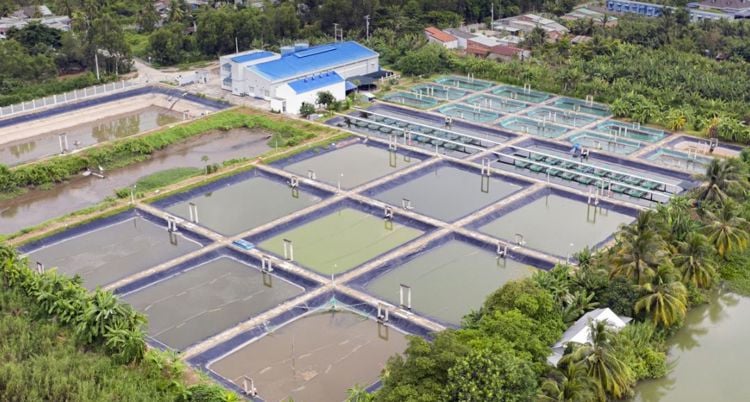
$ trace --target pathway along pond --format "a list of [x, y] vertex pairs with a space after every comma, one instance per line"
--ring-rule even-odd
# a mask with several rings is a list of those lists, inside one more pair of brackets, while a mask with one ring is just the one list
[[48, 220], [94, 205], [108, 196], [113, 196], [116, 189], [130, 186], [142, 177], [163, 170], [178, 167], [203, 167], [206, 163], [201, 160], [204, 155], [209, 158], [207, 163], [220, 163], [226, 160], [244, 157], [251, 158], [259, 155], [270, 149], [266, 143], [266, 137], [270, 134], [257, 130], [238, 129], [225, 132], [215, 131], [192, 138], [182, 143], [173, 145], [162, 151], [156, 153], [146, 161], [108, 172], [106, 179], [79, 176], [74, 178], [68, 183], [60, 184], [49, 190], [33, 190], [23, 195], [10, 200], [0, 201], [0, 234], [14, 233], [24, 228], [36, 225]]
[[750, 321], [746, 319], [750, 314], [750, 298], [724, 292], [713, 296], [710, 304], [697, 307], [690, 311], [686, 317], [685, 326], [669, 339], [669, 359], [671, 371], [666, 377], [656, 380], [644, 382], [637, 387], [634, 401], [647, 402], [721, 401], [725, 402], [746, 401], [750, 399], [750, 383], [746, 379], [746, 367], [750, 357], [750, 350], [747, 346], [747, 341], [750, 336]]

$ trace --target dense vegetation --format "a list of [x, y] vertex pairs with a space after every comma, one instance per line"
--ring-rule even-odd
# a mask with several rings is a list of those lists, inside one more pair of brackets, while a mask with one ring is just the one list
[[[113, 79], [107, 75], [128, 72], [131, 65], [130, 50], [125, 40], [124, 33], [114, 17], [105, 13], [98, 13], [98, 7], [92, 3], [90, 7], [84, 7], [71, 14], [73, 19], [71, 32], [64, 32], [36, 23], [31, 23], [19, 30], [14, 28], [7, 32], [8, 40], [0, 41], [0, 94], [0, 106], [79, 88]], [[99, 81], [89, 74], [79, 78], [59, 80], [57, 76], [88, 71], [95, 72], [95, 54], [98, 54], [99, 68], [103, 80]]]
[[0, 401], [87, 401], [116, 400], [149, 401], [221, 401], [240, 400], [237, 396], [201, 379], [193, 380], [194, 385], [188, 385], [184, 364], [175, 357], [156, 351], [147, 351], [143, 330], [146, 321], [144, 316], [116, 299], [111, 293], [100, 290], [89, 292], [81, 286], [79, 278], [70, 279], [51, 270], [42, 274], [31, 271], [14, 250], [0, 245], [0, 340], [0, 352], [4, 358], [0, 369]]
[[[750, 270], [747, 262], [750, 258], [750, 152], [744, 151], [742, 159], [716, 160], [708, 167], [705, 184], [685, 197], [674, 198], [669, 204], [641, 213], [633, 224], [624, 226], [616, 233], [614, 246], [600, 253], [584, 250], [577, 255], [579, 266], [576, 270], [563, 264], [525, 280], [509, 283], [488, 297], [481, 309], [465, 317], [462, 329], [439, 332], [432, 343], [413, 336], [404, 356], [392, 357], [383, 373], [383, 388], [371, 397], [358, 392], [356, 397], [381, 401], [523, 401], [535, 399], [543, 401], [583, 401], [617, 399], [630, 396], [637, 380], [661, 377], [667, 373], [663, 340], [679, 328], [690, 306], [705, 302], [705, 294], [713, 289], [722, 278], [746, 292]], [[569, 344], [557, 367], [549, 367], [545, 361], [550, 349], [568, 325], [594, 307], [609, 307], [619, 314], [634, 317], [636, 321], [617, 333], [602, 323], [591, 324], [592, 344]]]
[[269, 139], [269, 146], [280, 148], [293, 146], [320, 133], [323, 129], [318, 126], [295, 121], [278, 119], [260, 114], [248, 114], [236, 111], [224, 111], [194, 122], [162, 130], [140, 137], [124, 139], [112, 142], [74, 154], [60, 156], [11, 169], [0, 165], [0, 196], [10, 197], [32, 186], [39, 186], [62, 182], [86, 169], [101, 166], [108, 170], [124, 166], [149, 158], [153, 153], [163, 149], [170, 145], [213, 130], [227, 130], [235, 128], [261, 129], [269, 131], [273, 136]]

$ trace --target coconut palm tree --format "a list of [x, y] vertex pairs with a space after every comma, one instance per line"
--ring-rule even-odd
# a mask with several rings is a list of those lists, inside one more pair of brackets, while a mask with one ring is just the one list
[[677, 252], [673, 257], [674, 264], [681, 271], [683, 283], [691, 283], [700, 288], [709, 288], [716, 273], [716, 268], [712, 258], [714, 253], [705, 235], [695, 232], [688, 234], [685, 240], [677, 243]]
[[699, 188], [698, 199], [699, 202], [712, 201], [722, 203], [732, 195], [737, 194], [747, 187], [747, 183], [746, 172], [741, 162], [737, 159], [713, 159], [710, 163], [705, 174], [699, 178], [707, 182]]
[[632, 279], [635, 283], [640, 284], [644, 282], [653, 270], [667, 255], [667, 245], [655, 229], [657, 223], [654, 211], [646, 211], [641, 213], [633, 224], [622, 227], [616, 236], [617, 242], [613, 258], [614, 266], [610, 272], [611, 277], [620, 275]]
[[553, 369], [549, 377], [543, 382], [537, 399], [538, 401], [561, 402], [586, 402], [595, 399], [597, 386], [593, 378], [589, 376], [583, 364], [567, 364], [560, 368]]
[[373, 400], [373, 395], [367, 392], [366, 388], [356, 383], [353, 387], [348, 390], [346, 402], [368, 402]]
[[588, 376], [592, 378], [596, 385], [596, 397], [601, 401], [605, 401], [608, 394], [618, 399], [624, 396], [634, 382], [632, 370], [616, 356], [612, 341], [613, 333], [606, 321], [590, 322], [590, 343], [573, 345], [572, 351], [564, 356], [558, 365], [564, 367], [568, 365], [581, 364], [585, 369]]
[[645, 295], [638, 300], [635, 305], [635, 311], [639, 313], [644, 311], [649, 314], [654, 324], [668, 327], [678, 322], [684, 318], [687, 310], [687, 291], [683, 283], [678, 280], [674, 267], [670, 261], [668, 259], [658, 267], [651, 281], [642, 285], [641, 288]]
[[749, 225], [747, 220], [740, 216], [736, 204], [732, 202], [726, 202], [718, 212], [710, 211], [706, 211], [705, 216], [706, 223], [705, 230], [709, 241], [715, 248], [717, 253], [723, 258], [733, 252], [746, 250], [750, 241], [750, 236], [748, 232]]

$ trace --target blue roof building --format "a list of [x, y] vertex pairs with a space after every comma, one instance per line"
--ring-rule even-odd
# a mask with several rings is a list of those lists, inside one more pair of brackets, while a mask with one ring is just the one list
[[293, 46], [282, 47], [280, 53], [258, 50], [254, 50], [220, 57], [220, 68], [222, 87], [235, 95], [256, 97], [275, 102], [286, 101], [295, 108], [304, 98], [306, 103], [319, 90], [330, 90], [338, 99], [344, 96], [346, 89], [346, 78], [366, 75], [380, 71], [378, 53], [354, 41], [328, 43], [312, 47], [304, 43], [298, 43]]

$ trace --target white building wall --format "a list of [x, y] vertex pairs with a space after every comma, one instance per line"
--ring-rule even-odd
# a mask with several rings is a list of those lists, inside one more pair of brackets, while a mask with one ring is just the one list
[[298, 114], [303, 101], [314, 105], [316, 102], [318, 92], [330, 91], [336, 100], [343, 100], [345, 97], [345, 85], [344, 81], [310, 91], [305, 93], [297, 94], [292, 88], [285, 84], [278, 87], [276, 91], [276, 97], [285, 100], [285, 113], [292, 114]]
[[456, 40], [451, 41], [447, 42], [443, 42], [435, 38], [430, 35], [426, 35], [428, 42], [435, 43], [444, 47], [448, 49], [456, 49], [458, 46], [458, 41]]

